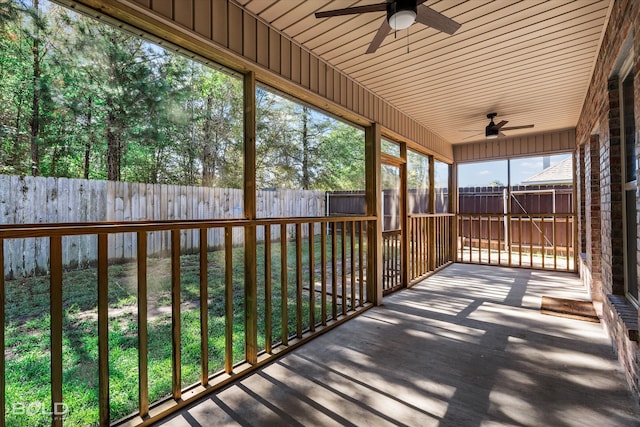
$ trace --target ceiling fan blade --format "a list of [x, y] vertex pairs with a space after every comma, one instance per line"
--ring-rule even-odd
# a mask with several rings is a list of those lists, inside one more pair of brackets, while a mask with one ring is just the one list
[[508, 136], [503, 133], [503, 132], [499, 132], [499, 136], [501, 137], [505, 137]]
[[520, 129], [533, 128], [534, 126], [532, 123], [531, 125], [527, 125], [517, 126], [505, 127], [501, 129], [503, 130], [513, 130]]
[[417, 6], [418, 6], [426, 2], [428, 0], [417, 0], [416, 5]]
[[503, 120], [497, 124], [492, 128], [501, 130], [499, 129], [505, 130], [501, 128], [505, 125], [509, 122], [507, 121]]
[[383, 3], [368, 5], [352, 7], [348, 8], [325, 11], [316, 12], [315, 15], [316, 18], [321, 18], [354, 14], [382, 11], [386, 11], [387, 3]]
[[416, 22], [418, 22], [448, 34], [454, 34], [462, 25], [427, 6], [421, 4], [417, 6], [417, 11]]
[[386, 18], [385, 18], [369, 46], [366, 52], [367, 54], [376, 52], [375, 51], [379, 48], [382, 43], [384, 39], [388, 34], [390, 32], [391, 28], [388, 23]]
[[463, 138], [463, 140], [464, 140], [472, 138], [479, 136], [484, 135], [484, 133], [479, 133]]

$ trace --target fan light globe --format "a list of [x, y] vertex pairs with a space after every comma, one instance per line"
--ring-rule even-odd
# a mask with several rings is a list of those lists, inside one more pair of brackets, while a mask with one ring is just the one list
[[390, 17], [388, 21], [390, 26], [393, 30], [402, 30], [407, 28], [411, 26], [415, 22], [416, 14], [413, 10], [400, 10], [395, 13]]

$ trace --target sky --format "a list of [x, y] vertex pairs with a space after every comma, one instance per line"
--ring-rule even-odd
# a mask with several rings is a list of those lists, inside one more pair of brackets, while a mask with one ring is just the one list
[[[506, 186], [508, 182], [507, 176], [508, 172], [507, 160], [500, 160], [498, 161], [493, 161], [473, 163], [463, 163], [458, 165], [458, 184], [460, 187], [479, 186], [489, 186], [490, 183], [498, 181]], [[511, 159], [511, 185], [518, 185], [524, 180], [543, 170], [543, 156]], [[550, 156], [551, 166], [572, 155], [568, 153], [566, 154], [556, 155]]]

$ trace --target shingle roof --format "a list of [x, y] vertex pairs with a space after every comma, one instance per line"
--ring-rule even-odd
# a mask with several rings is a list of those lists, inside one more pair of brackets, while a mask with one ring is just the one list
[[533, 175], [522, 182], [523, 185], [534, 185], [557, 184], [572, 184], [573, 180], [573, 168], [572, 157], [568, 156], [567, 158]]

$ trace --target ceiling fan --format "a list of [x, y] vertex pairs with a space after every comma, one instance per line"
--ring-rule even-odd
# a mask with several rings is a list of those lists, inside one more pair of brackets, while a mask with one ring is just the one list
[[451, 35], [456, 32], [461, 25], [448, 17], [423, 4], [427, 0], [388, 0], [383, 3], [359, 6], [335, 10], [316, 12], [315, 14], [316, 18], [320, 18], [382, 11], [386, 11], [387, 16], [381, 25], [365, 53], [374, 53], [382, 43], [384, 39], [391, 30], [400, 30], [408, 28], [415, 22], [428, 26]]
[[[535, 126], [533, 124], [527, 125], [504, 127], [509, 122], [505, 120], [500, 121], [497, 125], [494, 123], [493, 119], [499, 115], [496, 113], [489, 113], [486, 117], [490, 119], [490, 123], [485, 127], [485, 138], [490, 139], [496, 138], [499, 136], [503, 137], [506, 136], [502, 131], [514, 130], [519, 129], [533, 128]], [[477, 134], [464, 139], [472, 138], [481, 134]]]

